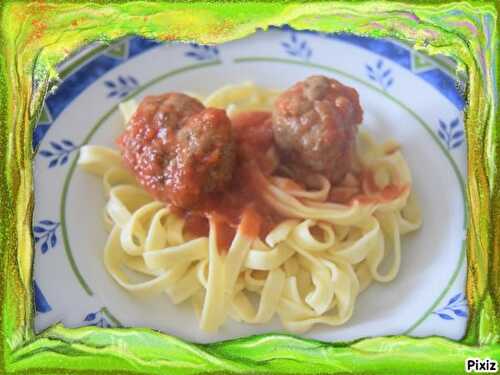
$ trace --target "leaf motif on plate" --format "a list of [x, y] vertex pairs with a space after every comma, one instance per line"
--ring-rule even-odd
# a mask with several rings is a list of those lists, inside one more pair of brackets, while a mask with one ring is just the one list
[[41, 253], [44, 254], [51, 249], [55, 248], [57, 244], [57, 230], [61, 224], [52, 220], [45, 219], [38, 221], [37, 225], [33, 226], [34, 240], [37, 245], [39, 245]]
[[216, 60], [218, 59], [219, 51], [217, 47], [215, 46], [204, 45], [200, 45], [195, 43], [190, 43], [190, 49], [184, 54], [186, 57], [193, 58], [199, 61], [205, 61]]
[[309, 60], [312, 55], [312, 49], [309, 44], [307, 40], [299, 38], [295, 32], [290, 32], [290, 40], [281, 42], [281, 45], [286, 53], [291, 56], [299, 58], [303, 60]]
[[468, 314], [467, 313], [467, 302], [465, 296], [461, 291], [451, 297], [448, 301], [446, 305], [441, 308], [437, 310], [433, 311], [433, 314], [444, 320], [454, 320], [459, 317], [463, 318], [467, 318]]
[[372, 64], [365, 64], [366, 71], [368, 78], [376, 83], [385, 91], [394, 84], [394, 79], [392, 75], [392, 69], [384, 67], [384, 61], [380, 58], [376, 63]]
[[95, 320], [96, 316], [97, 313], [93, 312], [88, 314], [87, 315], [84, 319], [84, 321], [91, 321]]
[[464, 131], [459, 127], [460, 121], [458, 117], [450, 121], [452, 122], [447, 123], [441, 119], [438, 120], [438, 124], [437, 133], [439, 137], [446, 146], [448, 150], [454, 149], [458, 147], [463, 143], [464, 139]]
[[68, 160], [71, 153], [72, 153], [79, 148], [71, 140], [63, 139], [59, 142], [51, 141], [49, 143], [51, 150], [43, 149], [39, 151], [39, 155], [49, 160], [48, 167], [53, 168], [59, 165], [60, 166], [64, 165]]
[[88, 313], [83, 320], [84, 322], [88, 322], [87, 326], [94, 326], [104, 328], [110, 328], [114, 326], [109, 322], [109, 321], [105, 313], [104, 312], [104, 307], [99, 310]]
[[134, 77], [130, 75], [124, 76], [119, 74], [114, 81], [110, 80], [104, 82], [104, 85], [109, 89], [107, 95], [108, 98], [114, 98], [116, 97], [121, 99], [127, 96], [138, 87], [139, 81]]

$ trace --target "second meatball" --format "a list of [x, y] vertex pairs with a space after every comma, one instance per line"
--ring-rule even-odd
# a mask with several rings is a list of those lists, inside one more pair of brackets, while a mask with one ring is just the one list
[[281, 94], [275, 102], [273, 113], [273, 136], [284, 161], [324, 174], [334, 182], [340, 181], [349, 169], [354, 148], [357, 125], [361, 123], [363, 113], [356, 90], [342, 84], [338, 81], [324, 76], [312, 76], [303, 81], [299, 82]]

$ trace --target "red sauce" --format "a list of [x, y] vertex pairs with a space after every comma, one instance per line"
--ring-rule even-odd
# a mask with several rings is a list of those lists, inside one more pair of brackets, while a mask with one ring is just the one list
[[175, 209], [186, 218], [185, 230], [196, 236], [207, 236], [209, 231], [208, 217], [212, 218], [217, 226], [217, 238], [218, 246], [221, 251], [227, 251], [239, 226], [243, 234], [251, 238], [259, 236], [265, 236], [282, 218], [260, 198], [259, 190], [261, 190], [255, 171], [257, 167], [265, 174], [271, 173], [269, 166], [274, 162], [266, 156], [272, 145], [271, 115], [267, 112], [247, 112], [239, 115], [233, 120], [233, 132], [237, 145], [237, 158], [232, 178], [224, 191], [207, 194], [191, 210]]
[[273, 141], [272, 124], [272, 117], [270, 112], [260, 111], [241, 112], [232, 119], [233, 131], [237, 146], [237, 152], [240, 158], [246, 160], [254, 160], [266, 175], [271, 173], [274, 168], [277, 161], [272, 159], [269, 153], [274, 145]]
[[[408, 190], [410, 186], [402, 185], [390, 184], [381, 189], [376, 185], [373, 172], [370, 170], [363, 170], [358, 177], [361, 185], [355, 186], [333, 186], [329, 195], [329, 201], [342, 204], [351, 205], [356, 201], [361, 204], [368, 204], [385, 203], [398, 198]], [[363, 193], [361, 186], [362, 184], [369, 193]]]
[[359, 191], [359, 189], [351, 187], [333, 187], [330, 192], [329, 196], [329, 200], [334, 203], [344, 204], [348, 204], [350, 201], [352, 197], [357, 195]]
[[262, 222], [262, 215], [251, 205], [243, 209], [239, 218], [239, 222], [233, 222], [230, 217], [225, 214], [223, 206], [215, 210], [204, 214], [191, 212], [186, 214], [185, 229], [195, 236], [207, 236], [209, 231], [209, 219], [205, 216], [209, 216], [216, 226], [218, 249], [223, 252], [227, 251], [230, 247], [239, 226], [241, 233], [250, 238], [255, 238], [260, 235], [260, 230]]
[[242, 220], [240, 224], [241, 232], [245, 235], [251, 238], [257, 238], [260, 234], [260, 230], [262, 223], [262, 217], [253, 206], [248, 206], [245, 210], [242, 215]]
[[209, 231], [209, 224], [208, 219], [204, 216], [200, 215], [196, 213], [190, 213], [189, 211], [185, 212], [180, 211], [181, 214], [184, 214], [185, 221], [185, 225], [184, 229], [188, 231], [188, 232], [196, 237], [207, 236]]
[[408, 190], [410, 186], [404, 185], [400, 185], [390, 184], [377, 192], [376, 194], [370, 195], [362, 194], [356, 195], [351, 199], [350, 204], [353, 204], [356, 200], [361, 204], [385, 203], [398, 198]]
[[217, 246], [219, 253], [227, 253], [230, 247], [236, 233], [236, 228], [232, 225], [226, 221], [226, 217], [217, 213], [212, 213], [211, 218], [215, 224], [216, 228]]
[[140, 104], [122, 135], [118, 138], [117, 143], [122, 152], [122, 160], [134, 173], [137, 180], [148, 192], [161, 201], [170, 202], [176, 206], [189, 208], [195, 204], [205, 192], [222, 191], [230, 178], [234, 162], [234, 144], [231, 123], [224, 110], [212, 108], [206, 108], [196, 99], [177, 93], [168, 93], [163, 95], [146, 97]]
[[[238, 228], [249, 238], [264, 237], [283, 218], [261, 199], [262, 182], [265, 177], [271, 175], [278, 162], [273, 153], [274, 148], [271, 113], [257, 111], [240, 113], [232, 121], [232, 132], [236, 146], [236, 160], [232, 175], [223, 190], [206, 193], [189, 209], [173, 208], [177, 213], [185, 218], [185, 230], [195, 236], [209, 236], [209, 217], [217, 227], [217, 240], [219, 251], [225, 252], [229, 249]], [[367, 171], [357, 176], [357, 181], [363, 181], [371, 195], [361, 194], [361, 186], [334, 186], [331, 191], [329, 201], [346, 204], [353, 204], [355, 200], [363, 204], [391, 201], [407, 190], [408, 186], [389, 185], [380, 191], [377, 187], [372, 174]], [[280, 187], [286, 190], [303, 190], [304, 186], [286, 177], [279, 181]], [[146, 126], [141, 139], [145, 144], [153, 137], [148, 132], [152, 128]], [[210, 164], [215, 151], [202, 156], [211, 160], [204, 160], [203, 165]], [[141, 161], [135, 160], [133, 150], [129, 154], [129, 164]], [[153, 164], [147, 168], [163, 168], [163, 165]], [[176, 201], [161, 199], [174, 205]], [[149, 117], [153, 111], [147, 107]], [[136, 148], [144, 146], [133, 144]], [[152, 106], [159, 105], [153, 101]], [[118, 143], [124, 143], [121, 138]], [[196, 162], [191, 167], [196, 168]]]
[[249, 151], [257, 151], [266, 152], [273, 144], [273, 139], [271, 117], [271, 113], [263, 111], [254, 111], [250, 112], [243, 112], [236, 115], [232, 120], [234, 134], [236, 141]]
[[375, 181], [375, 177], [373, 171], [369, 170], [364, 170], [361, 174], [363, 184], [370, 193], [371, 194], [358, 194], [351, 198], [350, 203], [357, 201], [362, 204], [381, 203], [385, 203], [392, 200], [396, 199], [408, 190], [410, 186], [402, 185], [390, 184], [381, 189], [377, 185]]
[[373, 172], [370, 170], [366, 170], [361, 173], [362, 181], [362, 182], [370, 192], [375, 192], [379, 189], [375, 181], [375, 177]]

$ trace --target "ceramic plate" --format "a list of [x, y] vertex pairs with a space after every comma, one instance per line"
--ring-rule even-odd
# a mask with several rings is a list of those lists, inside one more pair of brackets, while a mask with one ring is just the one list
[[59, 321], [71, 327], [86, 325], [150, 327], [192, 341], [207, 342], [269, 332], [283, 332], [277, 319], [267, 325], [257, 326], [228, 321], [217, 334], [202, 333], [190, 305], [173, 306], [165, 295], [139, 299], [122, 290], [105, 271], [102, 253], [107, 234], [102, 223], [103, 194], [100, 180], [75, 168], [79, 147], [84, 144], [112, 145], [123, 127], [116, 107], [123, 98], [132, 96], [139, 100], [147, 95], [171, 91], [187, 91], [206, 94], [226, 84], [251, 80], [261, 85], [282, 89], [312, 74], [325, 74], [358, 89], [365, 114], [363, 126], [381, 140], [395, 137], [400, 143], [413, 175], [414, 187], [423, 211], [423, 227], [415, 234], [404, 237], [401, 268], [396, 280], [387, 284], [374, 284], [359, 296], [352, 319], [342, 327], [317, 326], [304, 336], [327, 341], [349, 340], [370, 336], [404, 334], [416, 336], [439, 335], [457, 339], [464, 335], [467, 313], [464, 295], [465, 272], [464, 245], [466, 212], [464, 207], [465, 151], [462, 111], [464, 103], [455, 85], [455, 78], [442, 60], [431, 59], [395, 42], [350, 36], [295, 32], [284, 29], [258, 33], [248, 38], [213, 47], [184, 44], [160, 44], [138, 38], [127, 38], [107, 47], [93, 45], [83, 50], [59, 67], [63, 80], [57, 91], [48, 97], [34, 134], [35, 206], [33, 230], [36, 243], [35, 270], [36, 329], [41, 330]]

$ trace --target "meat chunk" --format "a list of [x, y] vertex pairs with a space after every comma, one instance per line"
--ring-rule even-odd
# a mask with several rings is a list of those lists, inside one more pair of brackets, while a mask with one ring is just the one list
[[178, 93], [168, 93], [163, 95], [146, 97], [140, 104], [136, 112], [132, 117], [126, 129], [117, 142], [121, 150], [124, 163], [132, 170], [140, 184], [156, 198], [182, 208], [194, 207], [204, 193], [220, 191], [231, 178], [235, 159], [235, 153], [230, 121], [223, 110], [206, 108], [197, 100], [186, 95]]
[[180, 167], [177, 172], [188, 171], [193, 174], [192, 179], [195, 183], [191, 188], [197, 196], [200, 192], [207, 192], [222, 191], [231, 178], [235, 160], [235, 146], [232, 135], [231, 123], [224, 110], [211, 108], [206, 108], [191, 117], [185, 126], [178, 133], [178, 139]]
[[324, 76], [311, 76], [305, 80], [297, 83], [280, 95], [275, 102], [273, 112], [273, 135], [283, 161], [296, 165], [301, 170], [307, 169], [324, 174], [334, 182], [338, 182], [345, 174], [349, 170], [354, 149], [357, 125], [361, 123], [363, 114], [356, 90], [342, 84], [338, 81]]

